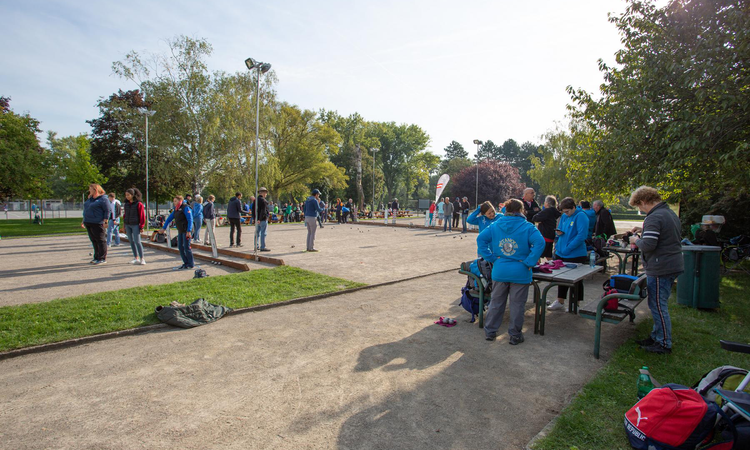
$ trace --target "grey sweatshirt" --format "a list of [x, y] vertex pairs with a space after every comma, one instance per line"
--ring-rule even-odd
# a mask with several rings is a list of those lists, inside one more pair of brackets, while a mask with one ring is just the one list
[[445, 217], [448, 217], [452, 215], [454, 211], [454, 209], [453, 204], [449, 202], [444, 204], [444, 213]]
[[637, 240], [636, 244], [643, 254], [644, 266], [647, 275], [656, 277], [670, 275], [677, 275], [685, 271], [682, 253], [680, 219], [664, 202], [656, 205], [648, 214], [643, 224], [643, 234], [641, 239]]

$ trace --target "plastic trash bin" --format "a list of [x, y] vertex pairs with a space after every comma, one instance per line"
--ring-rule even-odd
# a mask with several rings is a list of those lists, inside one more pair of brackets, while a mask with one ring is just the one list
[[696, 308], [712, 309], [719, 307], [720, 259], [720, 253], [721, 247], [711, 246], [690, 245], [681, 247], [684, 259], [684, 272], [677, 278], [677, 300], [678, 304]]

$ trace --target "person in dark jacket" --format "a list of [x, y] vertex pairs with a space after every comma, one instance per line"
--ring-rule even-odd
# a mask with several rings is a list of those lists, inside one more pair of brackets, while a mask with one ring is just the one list
[[230, 248], [233, 247], [235, 242], [234, 237], [235, 230], [236, 230], [237, 236], [236, 242], [238, 247], [242, 247], [241, 240], [241, 235], [242, 233], [240, 219], [243, 213], [241, 200], [242, 196], [242, 193], [237, 192], [233, 198], [229, 201], [227, 209], [227, 217], [230, 223]]
[[324, 211], [320, 203], [320, 191], [317, 189], [313, 189], [310, 196], [307, 199], [304, 204], [304, 208], [305, 224], [307, 229], [306, 252], [319, 252], [314, 247], [315, 236], [317, 227], [317, 216]]
[[467, 197], [463, 197], [461, 203], [461, 211], [462, 229], [462, 233], [467, 233], [467, 220], [469, 215], [470, 209], [470, 203]]
[[523, 206], [520, 200], [512, 199], [506, 204], [506, 213], [477, 236], [478, 253], [487, 261], [493, 264], [491, 277], [493, 282], [492, 296], [484, 327], [486, 341], [494, 341], [502, 321], [506, 306], [510, 302], [509, 344], [516, 345], [525, 341], [522, 332], [524, 320], [525, 305], [532, 280], [532, 269], [536, 264], [544, 249], [544, 239], [538, 230], [521, 213]]
[[215, 236], [216, 212], [214, 203], [215, 199], [215, 195], [210, 195], [207, 198], [207, 202], [203, 206], [203, 211], [204, 219], [206, 223], [206, 229], [204, 239], [204, 245], [211, 245], [211, 236]]
[[452, 204], [453, 208], [452, 213], [452, 228], [454, 229], [458, 228], [460, 220], [462, 208], [460, 197], [456, 197]]
[[[268, 203], [266, 197], [269, 191], [264, 187], [259, 188], [259, 194], [255, 202], [253, 213], [257, 213], [257, 219], [255, 229], [255, 237], [254, 248], [263, 252], [268, 252], [271, 250], [266, 247], [266, 241], [269, 211], [268, 210]], [[258, 247], [258, 242], [260, 242], [260, 247]]]
[[611, 213], [605, 208], [603, 203], [600, 199], [593, 202], [593, 208], [596, 214], [596, 221], [593, 233], [594, 236], [608, 239], [617, 233]]
[[142, 202], [142, 193], [136, 188], [132, 188], [125, 191], [124, 215], [123, 218], [126, 233], [134, 258], [130, 264], [146, 265], [140, 234], [145, 227], [145, 208]]
[[106, 263], [107, 253], [107, 249], [105, 224], [111, 212], [109, 199], [104, 190], [99, 184], [90, 184], [88, 198], [84, 203], [82, 227], [86, 229], [94, 250], [93, 260], [89, 261], [93, 264], [102, 264]]
[[641, 186], [632, 193], [629, 204], [646, 214], [642, 228], [636, 227], [630, 230], [634, 233], [642, 233], [642, 237], [634, 236], [630, 238], [631, 245], [636, 245], [643, 254], [643, 265], [647, 277], [648, 305], [653, 317], [654, 325], [649, 337], [636, 342], [646, 351], [661, 354], [671, 353], [672, 344], [671, 329], [671, 320], [668, 309], [668, 301], [675, 280], [684, 270], [681, 240], [681, 226], [680, 219], [662, 200], [657, 190], [647, 186]]
[[535, 214], [542, 210], [541, 209], [535, 199], [535, 190], [532, 188], [526, 188], [523, 192], [522, 201], [524, 208], [524, 215], [529, 222], [533, 222], [533, 218]]
[[557, 207], [557, 201], [555, 197], [550, 195], [545, 198], [545, 208], [541, 211], [535, 214], [532, 219], [532, 223], [538, 223], [538, 228], [545, 241], [545, 248], [542, 257], [548, 258], [552, 258], [553, 250], [553, 245], [556, 235], [555, 230], [557, 226], [558, 219], [560, 218], [561, 214]]
[[193, 227], [192, 209], [184, 202], [183, 196], [177, 196], [173, 198], [174, 211], [167, 218], [163, 227], [159, 232], [164, 233], [174, 219], [178, 233], [177, 239], [179, 252], [183, 262], [182, 266], [173, 268], [173, 270], [182, 270], [194, 268], [194, 260], [190, 244], [191, 242], [191, 234]]

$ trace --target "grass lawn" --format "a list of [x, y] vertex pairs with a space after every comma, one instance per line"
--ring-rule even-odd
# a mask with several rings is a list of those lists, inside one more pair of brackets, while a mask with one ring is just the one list
[[80, 227], [82, 218], [56, 218], [54, 219], [45, 219], [42, 225], [32, 223], [27, 219], [18, 219], [0, 220], [0, 237], [5, 238], [12, 237], [57, 234], [86, 233], [85, 229]]
[[8, 350], [159, 323], [154, 311], [156, 306], [169, 304], [173, 300], [187, 304], [201, 297], [212, 303], [238, 308], [280, 302], [285, 300], [338, 291], [365, 285], [286, 266], [270, 269], [261, 269], [243, 273], [211, 277], [163, 285], [139, 287], [68, 298], [43, 303], [4, 307], [0, 308], [0, 351]]
[[[691, 386], [710, 370], [716, 367], [727, 364], [750, 369], [750, 356], [721, 350], [718, 339], [750, 343], [750, 276], [737, 274], [723, 277], [720, 288], [721, 308], [715, 311], [697, 310], [677, 305], [674, 292], [671, 298], [669, 310], [673, 328], [673, 353], [669, 355], [653, 355], [640, 350], [632, 341], [625, 344], [617, 350], [610, 361], [580, 393], [562, 413], [550, 434], [535, 444], [533, 449], [630, 449], [623, 426], [624, 414], [637, 401], [636, 388], [638, 369], [645, 365], [660, 383], [675, 383]], [[637, 324], [638, 338], [647, 337], [653, 323], [650, 319]], [[608, 326], [617, 326], [604, 324], [604, 334]]]

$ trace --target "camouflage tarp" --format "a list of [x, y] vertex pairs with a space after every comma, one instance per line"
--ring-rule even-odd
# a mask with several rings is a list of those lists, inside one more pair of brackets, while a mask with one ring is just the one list
[[232, 310], [232, 309], [224, 306], [214, 305], [201, 298], [189, 305], [173, 306], [158, 306], [156, 309], [156, 314], [159, 320], [165, 323], [182, 328], [190, 328], [213, 322], [219, 319]]

